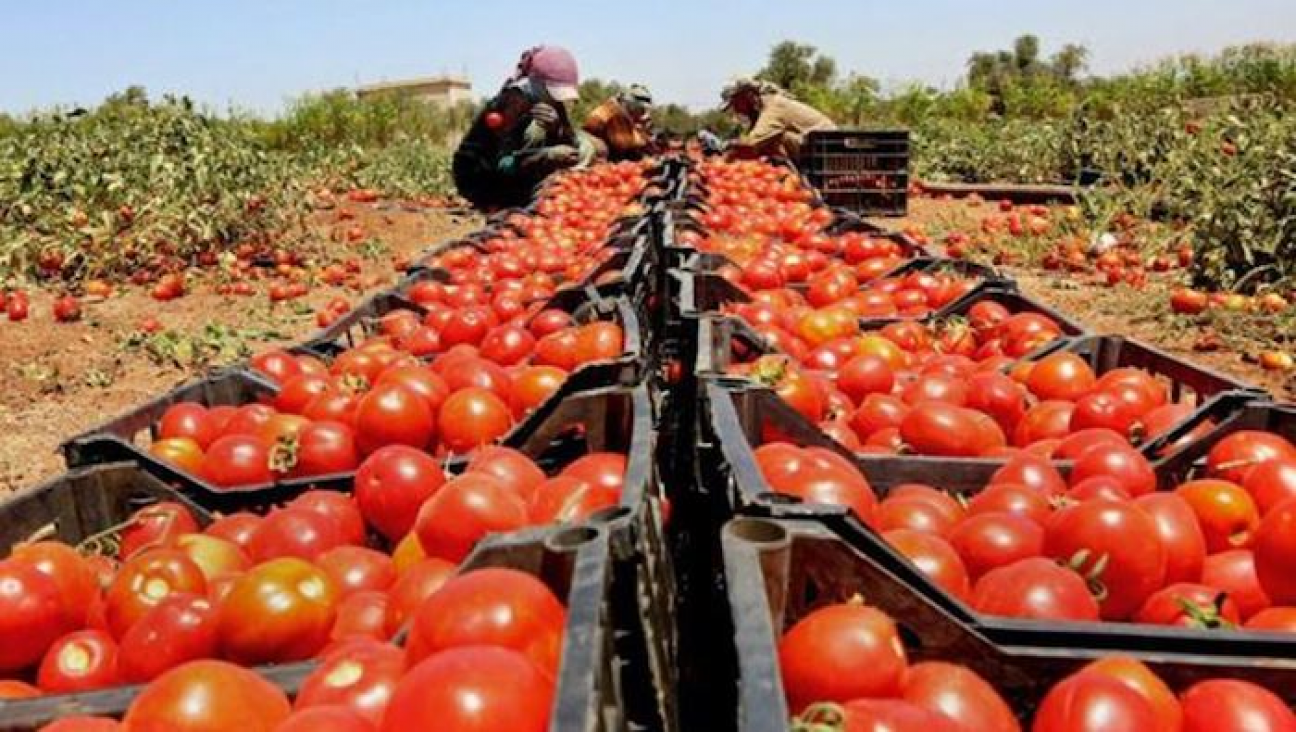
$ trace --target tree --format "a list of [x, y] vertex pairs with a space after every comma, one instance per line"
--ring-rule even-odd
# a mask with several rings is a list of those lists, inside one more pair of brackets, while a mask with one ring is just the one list
[[1078, 80], [1079, 75], [1086, 69], [1089, 55], [1088, 49], [1081, 45], [1069, 43], [1065, 45], [1051, 57], [1050, 66], [1052, 73], [1056, 79], [1068, 84], [1075, 84]]
[[774, 46], [771, 50], [765, 67], [756, 74], [757, 78], [772, 82], [787, 90], [796, 90], [812, 87], [824, 87], [831, 86], [837, 75], [836, 61], [830, 57], [820, 54], [816, 47], [791, 41], [784, 41]]

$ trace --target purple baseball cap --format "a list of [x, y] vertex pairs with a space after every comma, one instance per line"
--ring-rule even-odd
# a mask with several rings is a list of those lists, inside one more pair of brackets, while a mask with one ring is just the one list
[[570, 52], [563, 48], [555, 46], [541, 46], [535, 50], [530, 60], [529, 76], [543, 83], [550, 96], [555, 100], [561, 102], [576, 101], [579, 97], [579, 74], [576, 61]]

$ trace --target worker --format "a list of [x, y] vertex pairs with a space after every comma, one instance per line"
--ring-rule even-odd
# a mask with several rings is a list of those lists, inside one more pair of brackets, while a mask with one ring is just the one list
[[613, 161], [624, 160], [637, 160], [653, 152], [655, 148], [651, 114], [652, 98], [650, 91], [644, 85], [634, 84], [625, 90], [617, 93], [592, 110], [584, 121], [583, 130], [593, 137], [601, 156]]
[[734, 112], [746, 119], [751, 128], [746, 134], [728, 145], [729, 155], [737, 157], [777, 156], [797, 160], [803, 142], [810, 132], [836, 129], [835, 123], [825, 115], [812, 107], [795, 99], [776, 85], [769, 82], [745, 78], [737, 80], [722, 92], [723, 108]]
[[526, 205], [542, 181], [555, 171], [589, 164], [594, 159], [596, 148], [589, 136], [579, 134], [571, 122], [569, 105], [578, 99], [579, 72], [571, 52], [556, 46], [540, 46], [527, 51], [521, 56], [515, 72], [478, 115], [456, 151], [453, 162], [453, 174], [459, 194], [481, 208], [491, 208]]

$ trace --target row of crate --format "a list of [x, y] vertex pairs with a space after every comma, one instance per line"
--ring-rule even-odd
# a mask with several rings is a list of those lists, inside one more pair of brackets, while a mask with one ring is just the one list
[[[609, 255], [582, 281], [560, 289], [544, 306], [570, 312], [574, 321], [609, 320], [622, 326], [625, 347], [619, 358], [587, 365], [570, 374], [560, 389], [518, 423], [499, 442], [532, 458], [549, 475], [588, 453], [610, 451], [628, 456], [620, 506], [601, 511], [585, 522], [487, 537], [458, 568], [461, 573], [484, 567], [507, 567], [538, 576], [566, 605], [566, 628], [550, 729], [612, 732], [676, 728], [673, 691], [677, 652], [672, 617], [675, 587], [664, 536], [666, 499], [656, 468], [656, 399], [647, 379], [654, 334], [646, 327], [648, 300], [656, 283], [656, 247], [651, 244], [655, 201], [682, 189], [683, 166], [667, 164], [653, 178], [659, 192], [643, 202], [646, 214], [618, 221], [603, 248]], [[58, 540], [88, 551], [110, 541], [137, 510], [166, 500], [184, 505], [203, 527], [220, 515], [241, 511], [264, 513], [313, 488], [351, 492], [355, 472], [231, 488], [220, 487], [149, 454], [147, 445], [157, 437], [159, 420], [169, 407], [180, 402], [236, 406], [272, 400], [280, 387], [246, 366], [216, 370], [63, 443], [68, 472], [0, 503], [0, 545], [8, 549], [35, 537]], [[446, 282], [447, 273], [425, 263], [455, 248], [475, 248], [508, 224], [507, 212], [492, 218], [481, 232], [431, 248], [394, 288], [371, 296], [336, 322], [288, 351], [328, 361], [371, 336], [384, 317], [404, 309], [421, 316], [424, 310], [405, 296], [421, 282]], [[121, 716], [143, 687], [136, 685], [104, 690], [0, 701], [0, 730], [33, 730], [57, 718], [74, 715]], [[317, 661], [259, 667], [257, 671], [293, 696]], [[453, 457], [445, 467], [452, 474], [462, 471], [467, 460]]]
[[[845, 507], [805, 504], [769, 487], [753, 451], [776, 434], [778, 440], [831, 450], [855, 464], [881, 499], [894, 487], [909, 483], [931, 484], [966, 499], [985, 487], [1003, 460], [855, 453], [838, 443], [762, 384], [726, 373], [738, 353], [746, 357], [779, 352], [727, 307], [751, 301], [749, 294], [720, 272], [734, 263], [685, 244], [680, 232], [699, 231], [705, 189], [666, 209], [664, 263], [675, 357], [682, 361], [684, 378], [675, 391], [675, 450], [663, 451], [662, 474], [688, 474], [689, 490], [675, 499], [677, 573], [681, 578], [681, 646], [691, 666], [681, 669], [681, 706], [691, 728], [779, 732], [793, 729], [779, 666], [778, 640], [786, 630], [817, 607], [859, 596], [894, 618], [912, 660], [943, 660], [966, 665], [990, 681], [1025, 722], [1051, 686], [1095, 659], [1119, 653], [1140, 659], [1176, 690], [1213, 676], [1256, 682], [1296, 705], [1296, 636], [1281, 633], [1087, 622], [1053, 623], [987, 616], [946, 592]], [[1242, 430], [1266, 431], [1296, 441], [1296, 406], [1276, 403], [1264, 390], [1123, 336], [1094, 334], [1076, 320], [1021, 293], [1013, 280], [988, 267], [939, 257], [902, 234], [885, 232], [839, 211], [834, 228], [867, 232], [897, 242], [909, 257], [883, 278], [919, 271], [949, 271], [978, 282], [969, 292], [918, 320], [929, 324], [964, 317], [977, 302], [995, 302], [1014, 312], [1040, 313], [1060, 324], [1062, 337], [1024, 357], [1036, 361], [1064, 349], [1081, 356], [1098, 375], [1126, 366], [1146, 370], [1167, 388], [1172, 400], [1189, 399], [1196, 405], [1191, 415], [1167, 433], [1137, 446], [1153, 465], [1161, 491], [1200, 475], [1208, 451], [1224, 437]], [[861, 319], [860, 332], [875, 332], [902, 318]], [[1065, 476], [1071, 464], [1055, 462]]]

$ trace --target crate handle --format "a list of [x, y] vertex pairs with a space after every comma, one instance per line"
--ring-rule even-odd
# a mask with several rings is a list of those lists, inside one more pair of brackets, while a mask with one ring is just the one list
[[846, 138], [841, 141], [845, 148], [857, 150], [873, 150], [876, 146], [876, 142], [872, 140], [864, 138]]

